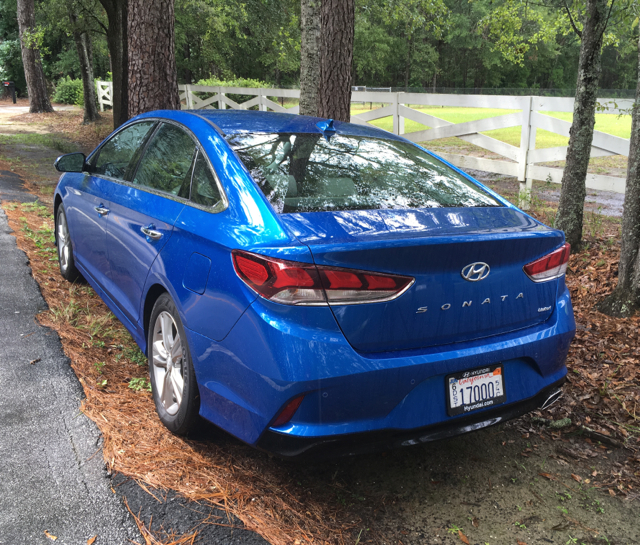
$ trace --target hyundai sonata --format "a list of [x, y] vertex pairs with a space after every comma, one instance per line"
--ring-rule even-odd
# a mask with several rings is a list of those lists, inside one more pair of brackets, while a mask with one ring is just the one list
[[570, 252], [562, 232], [545, 226], [463, 172], [407, 140], [376, 128], [311, 117], [253, 111], [156, 111], [136, 117], [113, 133], [91, 155], [68, 154], [55, 161], [62, 174], [55, 193], [56, 238], [61, 274], [70, 281], [81, 275], [91, 284], [148, 356], [153, 396], [160, 420], [175, 434], [188, 434], [201, 416], [249, 444], [287, 457], [357, 452], [419, 443], [486, 427], [556, 400], [566, 374], [565, 359], [576, 326], [564, 277]]

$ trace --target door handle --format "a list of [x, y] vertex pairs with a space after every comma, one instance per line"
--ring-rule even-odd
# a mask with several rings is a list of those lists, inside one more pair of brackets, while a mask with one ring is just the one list
[[152, 240], [158, 240], [162, 237], [162, 233], [158, 231], [153, 230], [154, 225], [150, 225], [147, 227], [141, 227], [140, 231], [148, 238]]
[[99, 204], [101, 205], [95, 207], [95, 211], [101, 216], [104, 216], [108, 214], [109, 213], [109, 209], [104, 207], [103, 204]]

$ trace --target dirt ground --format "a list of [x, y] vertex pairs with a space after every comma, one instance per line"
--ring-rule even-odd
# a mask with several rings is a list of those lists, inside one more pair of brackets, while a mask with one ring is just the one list
[[[600, 326], [589, 310], [579, 316], [580, 337], [570, 355], [568, 394], [545, 413], [536, 413], [504, 424], [451, 439], [405, 449], [314, 464], [283, 462], [245, 447], [220, 432], [207, 432], [190, 446], [205, 455], [212, 449], [229, 449], [237, 467], [258, 467], [264, 473], [277, 475], [278, 486], [268, 493], [291, 495], [302, 513], [308, 504], [326, 506], [326, 513], [338, 513], [343, 530], [339, 537], [299, 534], [292, 544], [331, 542], [335, 543], [526, 545], [554, 543], [559, 545], [594, 544], [628, 545], [640, 543], [640, 449], [638, 421], [630, 393], [622, 405], [630, 416], [621, 426], [615, 395], [606, 389], [622, 365], [634, 366], [634, 374], [621, 383], [636, 387], [640, 354], [637, 331], [638, 321], [612, 322], [603, 330], [601, 344], [585, 335]], [[50, 164], [61, 151], [44, 144], [12, 141], [10, 135], [30, 133], [55, 136], [54, 146], [87, 145], [108, 132], [108, 126], [55, 135], [55, 122], [20, 115], [0, 101], [0, 170], [15, 170], [41, 187], [35, 189], [45, 202], [57, 178]], [[578, 278], [581, 270], [592, 268], [595, 279], [599, 268], [606, 267], [608, 239], [616, 240], [616, 221], [602, 217], [591, 249], [572, 262], [574, 305], [592, 304], [579, 287], [589, 283]], [[511, 199], [517, 193], [517, 181], [489, 176], [484, 181]], [[609, 355], [612, 348], [602, 342], [616, 327], [625, 332], [619, 354]], [[552, 209], [554, 200], [543, 193], [549, 188], [538, 184], [533, 197]], [[286, 523], [287, 513], [270, 513]], [[598, 432], [588, 433], [598, 416]], [[67, 111], [59, 119], [61, 123], [70, 123]], [[608, 268], [618, 265], [614, 253]], [[271, 537], [271, 542], [288, 542]], [[328, 517], [322, 523], [332, 524]]]

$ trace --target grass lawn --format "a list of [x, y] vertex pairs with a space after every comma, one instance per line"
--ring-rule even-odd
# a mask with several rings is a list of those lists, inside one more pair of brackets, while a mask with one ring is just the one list
[[[453, 123], [460, 123], [519, 112], [518, 110], [474, 108], [425, 106], [415, 109]], [[623, 138], [630, 138], [631, 126], [631, 115], [620, 116], [612, 114], [596, 114], [596, 130]], [[520, 143], [521, 125], [507, 128], [489, 131], [482, 133], [515, 146], [519, 147]], [[568, 138], [543, 130], [537, 130], [536, 149], [568, 145]], [[405, 120], [405, 133], [428, 129], [429, 127], [410, 120]], [[389, 131], [393, 130], [391, 116], [371, 122], [376, 126]], [[572, 122], [572, 113], [566, 112], [542, 112], [542, 113], [568, 122]], [[368, 111], [368, 107], [356, 106], [351, 110], [354, 115]], [[455, 139], [463, 145], [469, 145], [464, 142]]]

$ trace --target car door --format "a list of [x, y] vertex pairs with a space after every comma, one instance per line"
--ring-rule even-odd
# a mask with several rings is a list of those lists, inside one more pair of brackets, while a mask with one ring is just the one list
[[189, 195], [189, 186], [196, 145], [193, 139], [182, 127], [170, 122], [162, 122], [151, 137], [130, 182], [125, 181], [114, 186], [111, 198], [110, 217], [107, 232], [109, 275], [108, 290], [112, 298], [133, 325], [138, 322], [141, 297], [148, 273], [159, 252], [170, 238], [175, 221], [182, 210]]
[[106, 246], [106, 228], [109, 217], [109, 196], [113, 183], [124, 178], [128, 170], [135, 161], [135, 157], [146, 137], [157, 122], [152, 120], [127, 126], [108, 139], [90, 159], [89, 173], [85, 173], [81, 182], [70, 187], [64, 199], [67, 218], [73, 241], [76, 261], [103, 289], [107, 281], [108, 261]]

